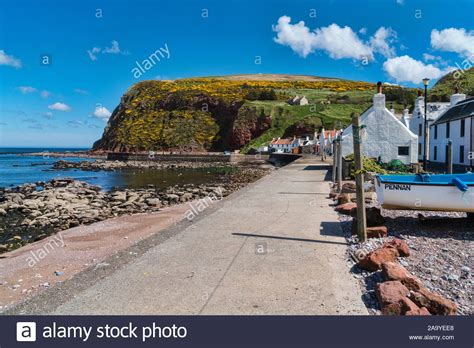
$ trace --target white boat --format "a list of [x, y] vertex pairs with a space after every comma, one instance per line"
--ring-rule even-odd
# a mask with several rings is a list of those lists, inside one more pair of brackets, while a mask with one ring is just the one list
[[450, 211], [474, 213], [474, 173], [467, 173], [465, 174], [449, 174], [431, 175], [427, 174], [405, 175], [380, 175], [376, 176], [376, 187], [377, 199], [384, 209], [417, 210]]

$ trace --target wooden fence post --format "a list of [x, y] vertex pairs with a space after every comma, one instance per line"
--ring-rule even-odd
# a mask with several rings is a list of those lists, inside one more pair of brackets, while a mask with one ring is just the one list
[[448, 173], [451, 174], [453, 173], [453, 160], [452, 145], [452, 141], [450, 140], [448, 140], [447, 151], [447, 159]]
[[336, 161], [337, 156], [336, 149], [337, 149], [336, 140], [333, 140], [332, 145], [332, 161], [333, 159], [332, 180], [333, 184], [337, 183], [336, 182], [336, 177], [337, 159]]
[[352, 120], [353, 140], [354, 154], [355, 174], [356, 188], [357, 212], [357, 231], [359, 242], [363, 242], [367, 240], [366, 221], [365, 198], [363, 164], [361, 144], [360, 128], [360, 121], [359, 117], [356, 113], [352, 113]]
[[336, 141], [338, 143], [336, 144], [337, 148], [337, 185], [338, 191], [340, 194], [342, 187], [342, 146], [341, 142], [342, 140], [340, 136], [339, 135]]

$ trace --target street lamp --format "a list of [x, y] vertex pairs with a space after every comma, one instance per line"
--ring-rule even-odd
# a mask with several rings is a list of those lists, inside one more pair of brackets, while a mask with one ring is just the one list
[[430, 79], [429, 78], [425, 78], [423, 79], [424, 89], [424, 138], [424, 144], [423, 165], [423, 170], [426, 171], [427, 169], [427, 163], [428, 143], [428, 129], [427, 108], [427, 87], [429, 83]]

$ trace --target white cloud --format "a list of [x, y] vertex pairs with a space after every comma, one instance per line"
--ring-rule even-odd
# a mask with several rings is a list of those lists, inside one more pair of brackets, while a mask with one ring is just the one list
[[421, 83], [423, 78], [438, 79], [450, 71], [448, 69], [442, 70], [431, 64], [425, 64], [406, 55], [389, 59], [383, 64], [383, 68], [387, 73], [387, 74], [398, 82], [410, 82], [414, 84]]
[[7, 55], [5, 51], [4, 50], [0, 50], [0, 65], [13, 66], [11, 67], [20, 68], [22, 67], [22, 64], [20, 60], [10, 55]]
[[349, 26], [341, 27], [336, 24], [332, 24], [326, 27], [318, 28], [312, 32], [303, 21], [291, 25], [291, 18], [287, 16], [279, 17], [278, 24], [272, 28], [277, 33], [277, 37], [273, 39], [278, 43], [289, 47], [298, 54], [303, 57], [318, 50], [324, 50], [332, 59], [340, 59], [344, 58], [359, 59], [364, 58], [373, 59], [373, 55], [372, 48], [363, 42]]
[[396, 0], [396, 3], [400, 5], [404, 5], [404, 0]]
[[96, 55], [96, 53], [98, 53], [102, 50], [98, 47], [94, 47], [90, 50], [87, 50], [87, 52], [89, 56], [92, 61], [96, 61], [98, 59]]
[[395, 48], [390, 44], [397, 40], [397, 34], [394, 30], [390, 28], [386, 28], [382, 26], [378, 29], [374, 35], [370, 40], [371, 46], [374, 51], [379, 53], [383, 55], [383, 56], [387, 58], [391, 58], [395, 56]]
[[107, 47], [104, 49], [104, 53], [117, 54], [121, 52], [118, 41], [114, 40], [112, 41], [112, 45], [111, 47]]
[[433, 29], [431, 33], [431, 44], [432, 48], [437, 50], [444, 51], [454, 52], [466, 57], [474, 55], [474, 31], [467, 31], [463, 28], [458, 29], [456, 28], [448, 28], [440, 31]]
[[110, 117], [111, 113], [108, 109], [102, 106], [96, 106], [95, 110], [93, 114], [96, 117], [100, 119], [106, 120]]
[[42, 96], [40, 97], [47, 98], [52, 94], [48, 91], [46, 90], [42, 90], [44, 91], [41, 91], [40, 95]]
[[360, 29], [359, 32], [361, 34], [365, 35], [367, 32], [367, 28], [364, 27]]
[[60, 111], [64, 111], [66, 112], [71, 110], [71, 108], [66, 104], [58, 102], [55, 103], [50, 105], [49, 104], [48, 108], [54, 110]]
[[274, 41], [282, 45], [289, 46], [294, 51], [301, 56], [304, 57], [315, 50], [316, 38], [316, 33], [310, 32], [309, 28], [305, 26], [304, 22], [302, 21], [294, 25], [290, 24], [291, 18], [287, 16], [283, 16], [278, 19], [278, 24], [273, 27], [273, 31], [277, 32], [277, 36]]
[[37, 89], [33, 87], [29, 86], [21, 86], [17, 88], [21, 91], [21, 93], [25, 94], [37, 92]]
[[117, 40], [113, 40], [111, 43], [111, 47], [107, 47], [104, 49], [99, 48], [101, 47], [94, 47], [90, 50], [86, 50], [89, 56], [92, 61], [96, 61], [98, 59], [97, 55], [98, 53], [107, 54], [115, 54], [128, 55], [129, 53], [130, 52], [121, 50], [119, 44]]

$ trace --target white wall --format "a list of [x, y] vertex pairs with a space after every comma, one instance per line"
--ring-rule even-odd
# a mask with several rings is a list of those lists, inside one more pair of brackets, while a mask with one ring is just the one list
[[[364, 156], [377, 158], [380, 156], [383, 162], [388, 162], [396, 158], [406, 164], [417, 163], [417, 150], [418, 136], [413, 133], [393, 114], [385, 107], [385, 94], [376, 94], [373, 99], [374, 105], [361, 115], [361, 124], [367, 126], [362, 132], [366, 134], [362, 137], [362, 151]], [[344, 130], [342, 138], [342, 148], [343, 156], [353, 153], [352, 125]], [[409, 147], [409, 152], [408, 156], [404, 156], [398, 155], [398, 146]]]
[[[437, 125], [438, 131], [438, 135], [437, 139], [434, 138], [435, 134], [435, 126], [431, 126], [430, 131], [430, 161], [442, 163], [445, 163], [446, 157], [446, 147], [448, 140], [452, 140], [453, 163], [456, 164], [471, 166], [474, 162], [471, 164], [469, 157], [469, 152], [474, 151], [471, 147], [471, 134], [474, 130], [474, 122], [471, 124], [471, 118], [469, 117], [464, 119], [465, 121], [465, 132], [464, 137], [460, 137], [461, 120], [450, 121], [450, 135], [448, 139], [446, 136], [446, 123], [439, 124]], [[464, 162], [460, 162], [460, 146], [464, 145]], [[434, 159], [434, 147], [437, 146], [437, 160]]]

